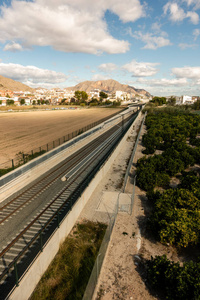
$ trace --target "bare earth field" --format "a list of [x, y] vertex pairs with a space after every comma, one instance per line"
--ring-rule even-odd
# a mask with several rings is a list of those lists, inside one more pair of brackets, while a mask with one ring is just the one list
[[37, 148], [72, 132], [80, 129], [92, 123], [104, 118], [117, 112], [117, 109], [97, 108], [91, 108], [89, 109], [61, 110], [45, 111], [10, 112], [0, 113], [0, 164], [14, 158], [17, 153], [24, 152]]

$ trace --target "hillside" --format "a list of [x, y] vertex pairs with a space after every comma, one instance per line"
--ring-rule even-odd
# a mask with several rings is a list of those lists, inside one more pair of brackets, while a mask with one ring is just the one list
[[114, 80], [110, 79], [109, 80], [93, 81], [85, 81], [78, 84], [76, 86], [67, 88], [69, 90], [80, 90], [84, 91], [88, 93], [92, 90], [97, 89], [101, 90], [107, 93], [113, 93], [117, 91], [121, 91], [134, 94], [140, 94], [144, 95], [148, 97], [150, 96], [150, 93], [143, 89], [137, 89], [133, 87], [128, 85], [122, 84]]
[[21, 82], [16, 81], [5, 77], [0, 75], [0, 90], [4, 90], [19, 91], [28, 91], [32, 92], [35, 90], [26, 85], [21, 83]]

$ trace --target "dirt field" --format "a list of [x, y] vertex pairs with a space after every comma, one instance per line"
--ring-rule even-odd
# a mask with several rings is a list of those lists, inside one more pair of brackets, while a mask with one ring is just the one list
[[29, 151], [50, 142], [79, 129], [110, 115], [115, 113], [118, 109], [94, 108], [88, 109], [62, 110], [49, 111], [17, 112], [12, 112], [0, 113], [0, 164], [14, 158], [17, 153]]

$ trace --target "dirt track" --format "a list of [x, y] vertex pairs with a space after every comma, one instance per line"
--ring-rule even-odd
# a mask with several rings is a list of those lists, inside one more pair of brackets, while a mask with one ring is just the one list
[[15, 157], [16, 153], [29, 151], [52, 141], [88, 125], [110, 115], [115, 113], [117, 109], [95, 108], [89, 109], [63, 110], [50, 111], [16, 112], [4, 113], [0, 113], [0, 164], [1, 164]]

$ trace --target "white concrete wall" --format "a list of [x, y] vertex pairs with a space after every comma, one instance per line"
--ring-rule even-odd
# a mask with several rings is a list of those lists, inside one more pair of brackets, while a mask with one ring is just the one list
[[[124, 141], [126, 140], [130, 133], [128, 133], [132, 130], [132, 126], [131, 126], [115, 150], [90, 183], [74, 206], [71, 212], [67, 216], [60, 226], [60, 227], [54, 234], [51, 239], [43, 250], [38, 256], [33, 264], [29, 269], [23, 278], [20, 282], [18, 287], [15, 288], [9, 299], [18, 300], [26, 300], [29, 298], [43, 274], [46, 270], [56, 254], [58, 252], [60, 244], [62, 243], [69, 233], [75, 224], [85, 205], [99, 183], [104, 177], [107, 172], [108, 172], [114, 161], [117, 157], [123, 146]], [[135, 120], [133, 124], [137, 121]]]

